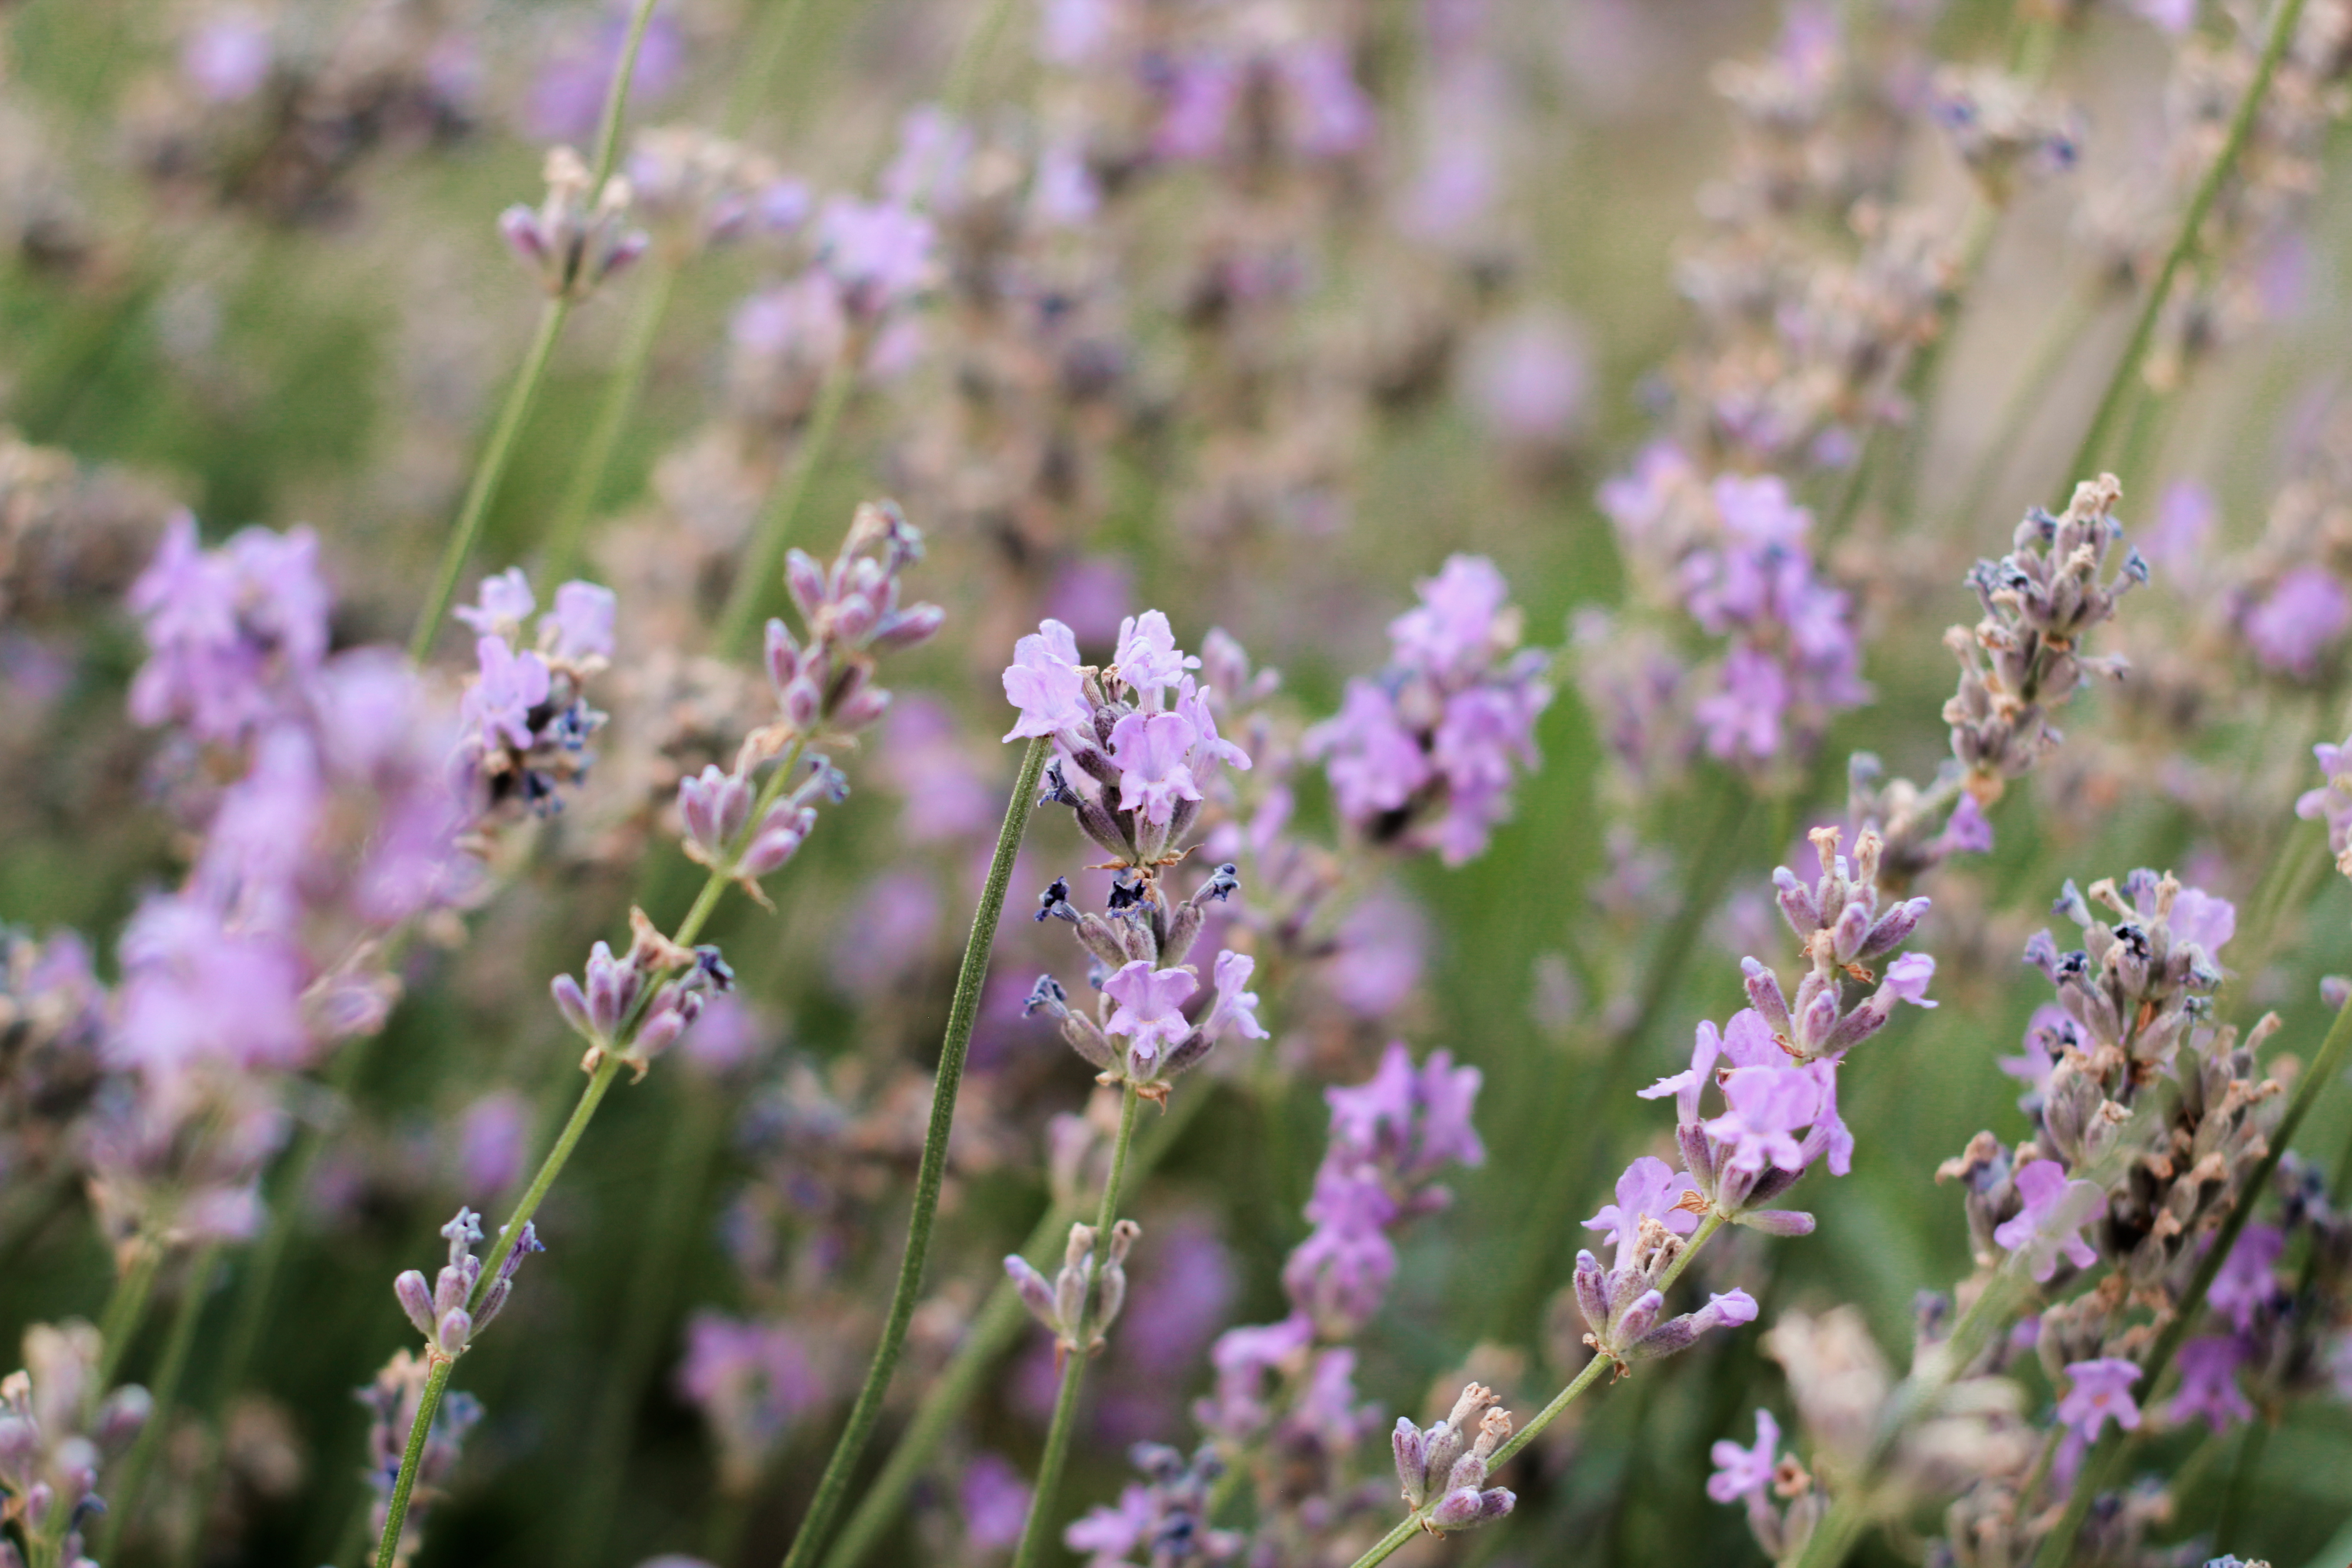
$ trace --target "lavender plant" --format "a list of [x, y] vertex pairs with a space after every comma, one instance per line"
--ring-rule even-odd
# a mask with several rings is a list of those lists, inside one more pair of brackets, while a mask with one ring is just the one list
[[462, 4], [25, 0], [0, 16], [0, 1310], [24, 1368], [0, 1383], [0, 1564], [193, 1568], [223, 1561], [1020, 1568], [1534, 1561], [2172, 1564], [2339, 1561], [2351, 1497], [2327, 1466], [2352, 1382], [2343, 868], [2352, 868], [2352, 532], [2335, 150], [2352, 26], [2342, 0], [1943, 5], [1089, 0]]

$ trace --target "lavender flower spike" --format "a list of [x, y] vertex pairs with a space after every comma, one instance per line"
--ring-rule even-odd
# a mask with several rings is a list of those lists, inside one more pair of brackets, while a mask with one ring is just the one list
[[1447, 1417], [1423, 1431], [1408, 1418], [1400, 1417], [1392, 1434], [1392, 1448], [1402, 1498], [1427, 1532], [1434, 1534], [1464, 1530], [1509, 1514], [1517, 1500], [1509, 1490], [1484, 1488], [1489, 1459], [1512, 1433], [1513, 1422], [1492, 1390], [1474, 1382], [1465, 1386]]

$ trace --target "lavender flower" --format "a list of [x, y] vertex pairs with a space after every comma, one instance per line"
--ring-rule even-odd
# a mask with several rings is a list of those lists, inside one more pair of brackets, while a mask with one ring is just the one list
[[1127, 1281], [1123, 1265], [1141, 1229], [1133, 1220], [1120, 1219], [1114, 1224], [1099, 1264], [1096, 1259], [1097, 1232], [1093, 1227], [1076, 1223], [1069, 1233], [1063, 1265], [1051, 1282], [1017, 1253], [1006, 1256], [1003, 1265], [1031, 1314], [1054, 1333], [1056, 1366], [1067, 1353], [1099, 1354], [1107, 1333], [1118, 1317], [1126, 1300]]
[[478, 1215], [464, 1207], [440, 1232], [448, 1242], [448, 1260], [429, 1286], [421, 1271], [409, 1270], [395, 1278], [394, 1292], [407, 1316], [425, 1341], [429, 1358], [454, 1359], [469, 1348], [473, 1335], [496, 1317], [510, 1294], [514, 1278], [526, 1256], [544, 1250], [530, 1222], [526, 1222], [518, 1243], [509, 1250], [499, 1272], [474, 1305], [482, 1266], [471, 1249], [483, 1239]]
[[[59, 1325], [33, 1324], [23, 1341], [24, 1366], [0, 1381], [0, 1487], [8, 1498], [7, 1516], [20, 1528], [34, 1562], [82, 1564], [83, 1531], [107, 1506], [96, 1490], [102, 1465], [129, 1448], [152, 1412], [152, 1401], [144, 1389], [132, 1385], [108, 1390], [98, 1382], [103, 1347], [99, 1332], [78, 1320]], [[5, 1554], [16, 1559], [13, 1543]]]
[[2097, 1219], [2105, 1209], [2105, 1197], [2095, 1182], [2067, 1179], [2063, 1166], [2053, 1160], [2039, 1160], [2026, 1165], [2012, 1177], [2024, 1206], [2017, 1216], [1996, 1229], [1995, 1238], [2002, 1247], [2027, 1256], [2029, 1269], [2037, 1282], [2049, 1282], [2061, 1254], [2078, 1269], [2094, 1264], [2097, 1253], [2077, 1234], [2082, 1227]]
[[290, 711], [325, 656], [330, 594], [317, 570], [317, 537], [305, 528], [281, 535], [257, 527], [242, 530], [217, 552], [202, 550], [192, 515], [174, 513], [152, 562], [131, 588], [127, 601], [141, 620], [152, 655], [133, 681], [130, 699], [131, 716], [141, 724], [183, 723], [197, 739], [235, 744], [273, 717]]
[[608, 178], [601, 190], [592, 192], [593, 175], [571, 147], [559, 145], [548, 152], [542, 174], [548, 191], [539, 209], [518, 204], [506, 209], [498, 219], [500, 232], [517, 258], [536, 275], [550, 296], [583, 298], [609, 277], [633, 264], [651, 244], [645, 231], [626, 227], [632, 202], [631, 183], [620, 174]]
[[741, 1495], [754, 1489], [796, 1420], [818, 1406], [824, 1391], [817, 1362], [800, 1333], [787, 1323], [742, 1320], [709, 1310], [696, 1312], [688, 1324], [686, 1354], [677, 1374], [677, 1392], [701, 1413], [718, 1445], [721, 1487], [730, 1495]]
[[1424, 1431], [1406, 1417], [1400, 1417], [1392, 1435], [1392, 1448], [1403, 1501], [1417, 1514], [1427, 1509], [1426, 1526], [1441, 1534], [1465, 1529], [1508, 1515], [1516, 1502], [1516, 1495], [1505, 1489], [1484, 1487], [1489, 1459], [1512, 1431], [1511, 1418], [1492, 1390], [1475, 1383], [1466, 1385], [1448, 1416]]
[[1421, 605], [1391, 622], [1391, 663], [1376, 679], [1350, 681], [1340, 714], [1308, 731], [1303, 740], [1307, 756], [1323, 758], [1340, 813], [1357, 831], [1374, 843], [1437, 848], [1447, 864], [1460, 864], [1482, 852], [1495, 824], [1507, 816], [1515, 767], [1535, 766], [1534, 726], [1551, 696], [1546, 655], [1532, 650], [1517, 652], [1520, 616], [1505, 603], [1508, 592], [1499, 570], [1483, 558], [1454, 556], [1436, 577], [1419, 584]]
[[2256, 1411], [2237, 1385], [2237, 1372], [2249, 1360], [2246, 1343], [2233, 1335], [2208, 1335], [2190, 1339], [2181, 1345], [2178, 1358], [2181, 1377], [2178, 1391], [2166, 1408], [2165, 1421], [2178, 1427], [2201, 1416], [2214, 1434], [2222, 1434], [2231, 1424], [2252, 1421]]

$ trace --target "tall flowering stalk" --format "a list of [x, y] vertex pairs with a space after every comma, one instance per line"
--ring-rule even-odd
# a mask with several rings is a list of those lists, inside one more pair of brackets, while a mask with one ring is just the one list
[[[710, 868], [702, 891], [675, 933], [665, 936], [642, 911], [631, 910], [632, 942], [620, 956], [597, 942], [581, 979], [559, 975], [551, 988], [559, 1011], [588, 1045], [581, 1064], [589, 1082], [486, 1258], [476, 1265], [453, 1236], [451, 1264], [431, 1294], [423, 1381], [379, 1531], [376, 1568], [392, 1568], [401, 1558], [407, 1511], [452, 1368], [510, 1284], [518, 1250], [532, 1238], [531, 1221], [624, 1066], [641, 1080], [652, 1061], [698, 1019], [709, 998], [731, 987], [733, 976], [715, 946], [692, 946], [730, 882], [765, 904], [759, 883], [791, 859], [815, 824], [817, 800], [840, 798], [846, 785], [821, 757], [804, 773], [801, 764], [814, 741], [851, 739], [886, 712], [890, 695], [873, 681], [877, 656], [927, 641], [944, 619], [938, 606], [899, 604], [900, 577], [921, 555], [921, 537], [888, 504], [863, 507], [829, 568], [795, 550], [788, 564], [788, 583], [807, 628], [804, 642], [778, 619], [768, 623], [765, 663], [776, 702], [775, 718], [744, 737], [730, 771], [712, 767], [680, 784], [677, 806], [688, 855]], [[549, 694], [548, 674], [488, 633], [481, 639], [483, 676], [468, 704], [486, 737], [526, 741]], [[491, 628], [509, 622], [514, 580], [491, 579], [476, 615]], [[424, 1322], [415, 1287], [399, 1292], [413, 1321]]]
[[568, 146], [551, 150], [545, 167], [547, 194], [541, 209], [515, 206], [500, 215], [499, 230], [520, 260], [539, 275], [548, 294], [529, 347], [478, 460], [409, 643], [410, 658], [420, 663], [429, 652], [505, 473], [572, 306], [616, 270], [637, 259], [648, 244], [646, 235], [625, 227], [631, 197], [629, 183], [614, 173], [631, 80], [657, 0], [636, 0], [615, 71], [600, 113], [593, 165], [583, 163]]

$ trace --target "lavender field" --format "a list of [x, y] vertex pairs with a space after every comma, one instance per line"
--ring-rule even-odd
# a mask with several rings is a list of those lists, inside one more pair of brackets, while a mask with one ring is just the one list
[[1297, 1568], [1916, 1564], [1942, 1568], [2345, 1568], [2352, 1531], [2352, 0], [0, 0], [0, 1568]]

